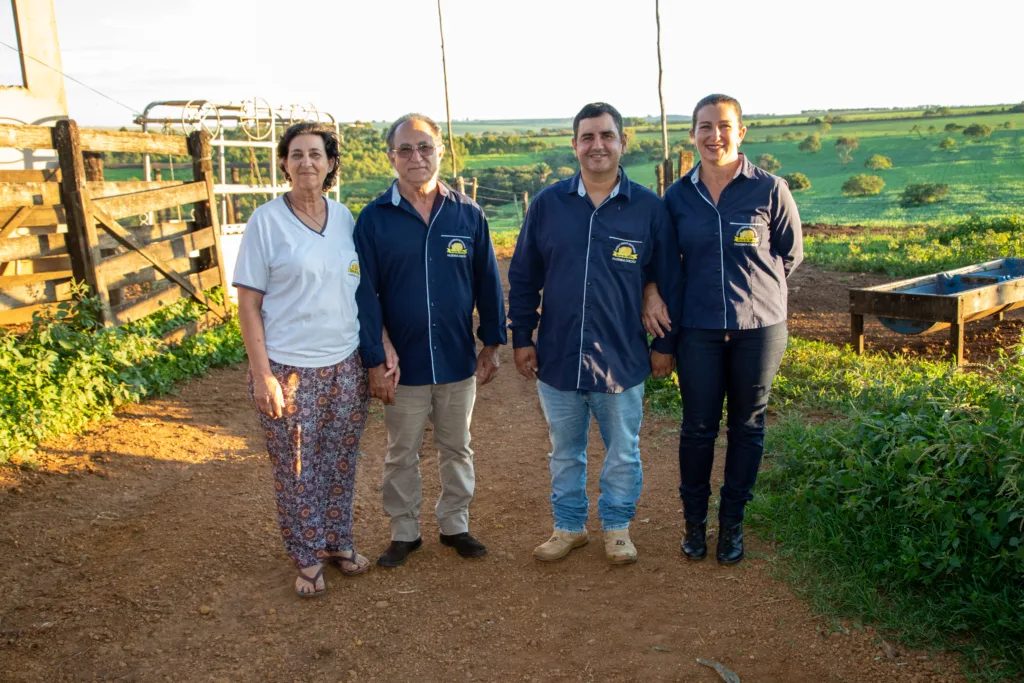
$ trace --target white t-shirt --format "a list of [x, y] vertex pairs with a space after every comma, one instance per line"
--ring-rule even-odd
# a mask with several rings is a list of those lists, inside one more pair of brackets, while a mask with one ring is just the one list
[[359, 341], [359, 326], [355, 296], [360, 277], [359, 263], [353, 240], [354, 221], [350, 211], [342, 204], [328, 199], [326, 228], [319, 234], [301, 222], [281, 196], [256, 209], [247, 223], [241, 242], [233, 278], [234, 285], [263, 293], [262, 312], [268, 357], [277, 363], [299, 367], [326, 367], [343, 361], [357, 349]]

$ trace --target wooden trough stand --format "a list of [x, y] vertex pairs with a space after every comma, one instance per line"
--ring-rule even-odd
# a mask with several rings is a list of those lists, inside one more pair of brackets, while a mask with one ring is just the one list
[[864, 315], [875, 315], [888, 328], [904, 334], [922, 334], [950, 328], [952, 358], [958, 366], [964, 364], [964, 324], [991, 316], [1001, 317], [1005, 312], [1024, 307], [1024, 259], [1000, 259], [945, 272], [867, 288], [850, 290], [851, 343], [858, 355], [864, 352]]

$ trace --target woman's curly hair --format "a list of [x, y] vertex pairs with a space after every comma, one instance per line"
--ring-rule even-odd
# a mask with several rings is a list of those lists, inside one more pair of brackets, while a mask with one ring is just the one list
[[291, 179], [286, 169], [288, 153], [291, 141], [300, 135], [313, 134], [319, 135], [323, 140], [327, 159], [335, 161], [334, 167], [327, 175], [323, 183], [322, 191], [325, 193], [333, 187], [340, 169], [340, 142], [337, 134], [333, 127], [327, 124], [314, 122], [300, 122], [289, 127], [278, 142], [277, 152], [279, 169], [287, 180], [291, 183]]

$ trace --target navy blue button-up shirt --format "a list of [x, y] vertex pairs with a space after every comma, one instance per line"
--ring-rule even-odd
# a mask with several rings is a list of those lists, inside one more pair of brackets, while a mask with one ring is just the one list
[[709, 329], [755, 329], [783, 322], [787, 317], [787, 278], [803, 259], [802, 234], [798, 209], [785, 181], [760, 169], [741, 154], [741, 164], [736, 175], [723, 191], [716, 206], [703, 182], [699, 178], [699, 164], [668, 188], [664, 199], [676, 231], [684, 272], [682, 327]]
[[[620, 167], [620, 181], [615, 191], [597, 208], [590, 201], [579, 173], [540, 191], [528, 210], [509, 270], [509, 314], [515, 348], [533, 345], [533, 333], [540, 323], [537, 341], [538, 379], [560, 390], [620, 393], [644, 381], [650, 371], [647, 338], [641, 319], [642, 292], [645, 282], [656, 282], [675, 322], [679, 319], [678, 294], [681, 290], [681, 269], [674, 234], [664, 205], [655, 194], [628, 179]], [[674, 353], [674, 335], [655, 341], [655, 348], [664, 353]], [[537, 311], [543, 289], [543, 311]]]
[[440, 183], [428, 224], [400, 193], [396, 181], [387, 191], [361, 211], [355, 227], [355, 241], [362, 273], [356, 296], [360, 326], [360, 345], [364, 366], [374, 367], [385, 361], [381, 328], [385, 325], [399, 358], [402, 385], [444, 384], [463, 380], [474, 374], [476, 367], [476, 348], [472, 330], [474, 304], [481, 320], [476, 334], [487, 347], [506, 343], [505, 314], [502, 286], [486, 220], [480, 208], [470, 198]]

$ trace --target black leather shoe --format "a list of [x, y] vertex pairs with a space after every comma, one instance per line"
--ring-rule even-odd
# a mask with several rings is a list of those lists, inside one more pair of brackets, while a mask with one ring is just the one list
[[681, 550], [684, 556], [690, 560], [701, 560], [705, 558], [707, 554], [706, 531], [707, 526], [706, 523], [696, 523], [686, 522], [684, 539], [681, 543]]
[[731, 524], [724, 524], [720, 523], [717, 550], [717, 562], [724, 565], [729, 565], [737, 563], [743, 559], [744, 554], [742, 522]]
[[454, 548], [461, 557], [466, 558], [477, 558], [485, 556], [488, 552], [486, 547], [471, 535], [467, 532], [457, 534], [449, 535], [440, 534], [440, 541], [443, 545]]
[[422, 546], [422, 538], [418, 538], [414, 541], [409, 542], [403, 541], [392, 541], [386, 551], [379, 556], [376, 562], [378, 566], [390, 568], [401, 566], [407, 561], [409, 553], [417, 551]]

